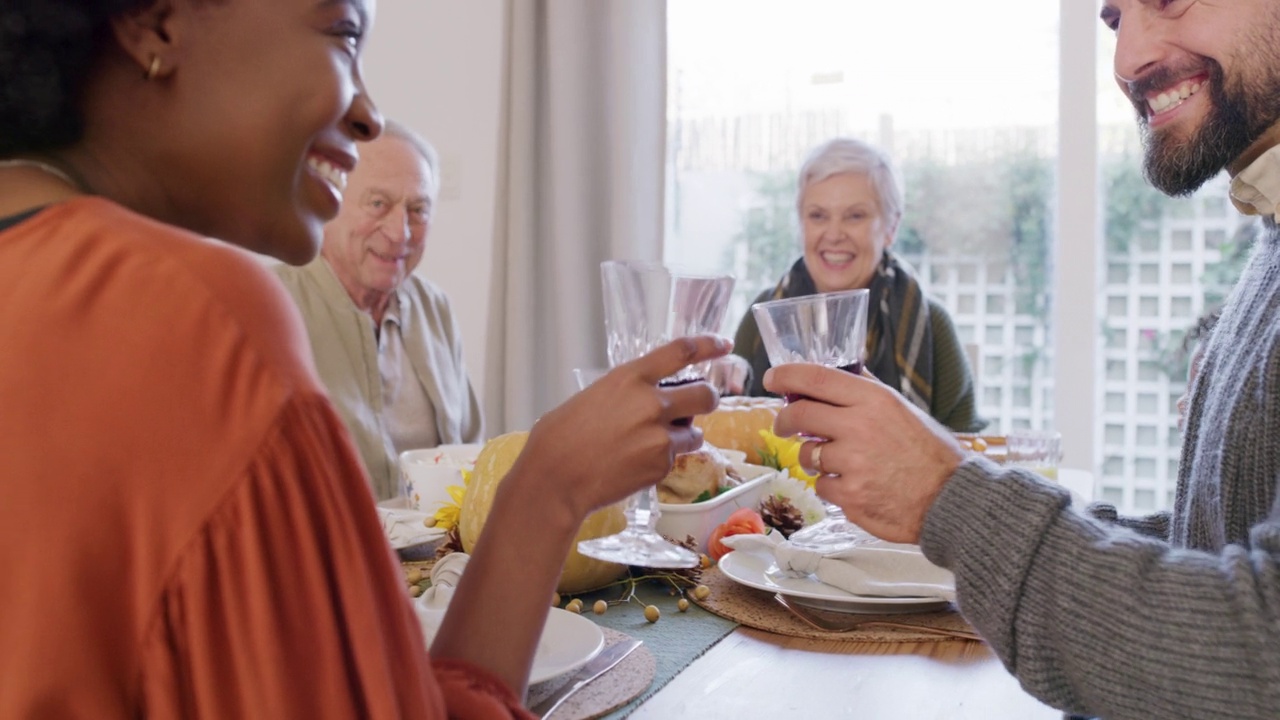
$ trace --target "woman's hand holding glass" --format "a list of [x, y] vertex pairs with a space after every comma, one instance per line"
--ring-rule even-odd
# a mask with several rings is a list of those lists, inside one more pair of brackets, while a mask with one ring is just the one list
[[591, 511], [657, 484], [668, 472], [676, 455], [701, 448], [701, 430], [676, 421], [714, 410], [719, 397], [706, 381], [661, 388], [658, 383], [689, 365], [706, 362], [727, 354], [732, 344], [724, 338], [704, 335], [674, 340], [637, 359], [614, 368], [534, 424], [527, 445], [518, 463], [547, 485], [547, 494], [564, 500], [573, 518], [585, 518]]

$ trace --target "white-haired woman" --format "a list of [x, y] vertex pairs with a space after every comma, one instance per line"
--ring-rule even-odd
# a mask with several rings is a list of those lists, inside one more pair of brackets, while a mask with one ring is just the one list
[[[854, 289], [870, 289], [866, 368], [883, 382], [900, 391], [916, 405], [955, 431], [979, 431], [986, 423], [977, 416], [971, 372], [949, 314], [935, 299], [926, 296], [909, 267], [891, 252], [903, 211], [903, 198], [898, 175], [889, 159], [877, 147], [853, 138], [835, 138], [814, 149], [801, 167], [798, 181], [797, 210], [803, 237], [803, 253], [775, 287], [758, 296], [755, 302]], [[761, 380], [770, 365], [752, 314], [747, 312], [737, 331], [734, 351], [750, 363], [753, 371], [745, 392], [750, 395], [766, 394]]]

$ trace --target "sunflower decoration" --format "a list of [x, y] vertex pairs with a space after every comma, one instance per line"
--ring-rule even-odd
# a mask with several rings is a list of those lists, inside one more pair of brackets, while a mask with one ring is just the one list
[[447, 486], [446, 489], [452, 502], [446, 502], [441, 504], [432, 517], [428, 519], [429, 526], [448, 531], [455, 529], [458, 525], [462, 504], [473, 473], [469, 470], [463, 469], [460, 471], [463, 479], [463, 485], [459, 486], [455, 485]]
[[813, 490], [818, 476], [810, 474], [801, 466], [799, 456], [803, 441], [797, 438], [783, 438], [776, 435], [769, 429], [760, 429], [759, 434], [765, 443], [764, 448], [759, 450], [763, 465], [786, 472], [793, 478], [805, 484], [808, 489]]

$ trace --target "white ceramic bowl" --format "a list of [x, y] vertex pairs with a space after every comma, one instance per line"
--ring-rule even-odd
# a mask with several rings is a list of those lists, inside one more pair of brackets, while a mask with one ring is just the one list
[[734, 461], [733, 467], [745, 481], [740, 485], [704, 502], [688, 504], [659, 503], [661, 514], [656, 526], [659, 533], [676, 541], [682, 541], [691, 535], [697, 542], [699, 552], [707, 553], [707, 540], [714, 529], [725, 521], [735, 510], [745, 507], [757, 509], [765, 488], [778, 471], [771, 468]]
[[404, 451], [399, 457], [404, 500], [400, 507], [432, 514], [444, 504], [453, 502], [446, 489], [450, 485], [463, 486], [462, 469], [470, 470], [483, 445], [479, 444], [443, 445], [435, 448]]

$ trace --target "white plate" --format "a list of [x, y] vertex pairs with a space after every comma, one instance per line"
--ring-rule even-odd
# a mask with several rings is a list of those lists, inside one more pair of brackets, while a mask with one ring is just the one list
[[[594, 622], [580, 615], [558, 608], [551, 608], [535, 653], [529, 679], [530, 684], [542, 682], [579, 668], [600, 653], [605, 643], [603, 632]], [[426, 642], [429, 648], [445, 612], [427, 608], [415, 601], [415, 608], [421, 624]]]
[[733, 551], [720, 558], [719, 569], [727, 577], [745, 586], [773, 593], [779, 593], [800, 604], [828, 611], [859, 614], [900, 614], [936, 611], [950, 606], [948, 600], [932, 597], [887, 597], [859, 596], [820, 582], [813, 575], [797, 578], [779, 568], [775, 562], [755, 553]]

